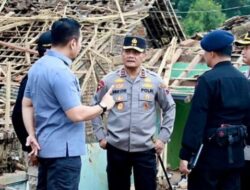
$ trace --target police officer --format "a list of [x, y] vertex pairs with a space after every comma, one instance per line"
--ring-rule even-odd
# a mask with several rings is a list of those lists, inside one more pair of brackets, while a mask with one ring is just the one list
[[[244, 164], [243, 142], [246, 134], [246, 129], [243, 123], [244, 118], [249, 110], [250, 106], [250, 94], [248, 81], [244, 75], [231, 65], [231, 59], [232, 45], [234, 38], [232, 34], [223, 30], [215, 30], [206, 35], [201, 41], [201, 47], [205, 50], [204, 57], [207, 64], [212, 69], [199, 77], [193, 98], [190, 113], [184, 131], [182, 142], [182, 147], [180, 153], [180, 171], [189, 174], [188, 181], [188, 190], [240, 190], [240, 169]], [[188, 162], [194, 158], [201, 144], [204, 145], [196, 166], [191, 172], [188, 168]]]
[[[242, 173], [241, 180], [241, 190], [249, 190], [250, 188], [250, 149], [250, 128], [248, 128], [248, 136], [246, 140], [246, 146], [244, 150], [245, 160], [245, 166]], [[247, 64], [248, 65], [250, 65], [250, 32], [247, 32], [243, 37], [235, 42], [236, 45], [239, 46], [243, 47], [242, 56], [243, 54], [243, 62]], [[250, 70], [248, 70], [245, 75], [249, 80], [250, 78]], [[250, 123], [250, 119], [249, 119], [246, 121]]]
[[[94, 103], [97, 104], [108, 89], [114, 84], [114, 88], [112, 94], [115, 100], [116, 104], [110, 111], [108, 115], [107, 132], [100, 116], [92, 121], [98, 141], [102, 149], [107, 149], [107, 170], [109, 190], [130, 190], [130, 182], [131, 170], [133, 169], [135, 188], [137, 190], [156, 190], [156, 158], [155, 153], [160, 154], [164, 148], [164, 144], [168, 142], [173, 129], [175, 114], [175, 104], [161, 77], [141, 66], [145, 56], [146, 44], [144, 38], [133, 36], [126, 36], [124, 40], [122, 55], [123, 67], [115, 71], [110, 73], [101, 80], [98, 87], [97, 92], [94, 97]], [[159, 105], [162, 112], [162, 120], [159, 134], [154, 143], [153, 138], [156, 131], [156, 102]]]

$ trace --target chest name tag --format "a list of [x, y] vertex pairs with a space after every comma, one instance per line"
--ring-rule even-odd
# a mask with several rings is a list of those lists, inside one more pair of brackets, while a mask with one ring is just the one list
[[126, 93], [127, 91], [127, 89], [121, 89], [119, 90], [113, 90], [112, 92], [113, 94]]
[[142, 87], [141, 92], [150, 93], [154, 93], [153, 89], [149, 89], [143, 88]]

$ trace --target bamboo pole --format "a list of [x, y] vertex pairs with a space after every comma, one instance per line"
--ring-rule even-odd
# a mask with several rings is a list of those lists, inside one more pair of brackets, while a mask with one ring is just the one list
[[88, 53], [90, 61], [91, 64], [85, 77], [81, 88], [81, 94], [82, 96], [85, 91], [87, 86], [87, 83], [92, 73], [92, 71], [94, 67], [95, 61], [95, 57], [93, 58], [91, 54], [92, 53]]
[[13, 49], [23, 52], [28, 52], [32, 54], [38, 55], [38, 52], [34, 50], [27, 48], [22, 47], [15, 45], [15, 44], [2, 41], [0, 41], [0, 45], [8, 47], [12, 49]]
[[107, 62], [107, 63], [112, 64], [112, 60], [111, 60], [107, 57], [103, 56], [102, 54], [95, 50], [91, 49], [88, 49], [91, 51], [95, 54], [100, 57]]
[[115, 0], [116, 5], [120, 16], [121, 18], [122, 24], [125, 25], [126, 25], [123, 15], [122, 11], [121, 10], [120, 4], [119, 4], [118, 0]]
[[158, 60], [159, 60], [163, 53], [163, 49], [158, 49], [157, 51], [150, 60], [147, 65], [150, 66], [154, 66]]
[[7, 64], [7, 68], [6, 83], [6, 93], [5, 108], [5, 129], [8, 130], [9, 130], [10, 120], [10, 101], [11, 85], [11, 64], [9, 61]]
[[202, 59], [202, 55], [198, 54], [193, 58], [193, 59], [189, 65], [188, 65], [186, 69], [188, 70], [182, 72], [179, 76], [178, 78], [180, 78], [180, 79], [178, 79], [174, 80], [174, 82], [170, 85], [176, 86], [180, 84], [182, 80], [181, 79], [182, 78], [187, 77], [188, 73], [188, 71], [192, 70]]
[[92, 38], [90, 42], [87, 46], [74, 61], [72, 65], [72, 70], [74, 71], [78, 70], [81, 66], [79, 62], [80, 60], [85, 54], [89, 49], [95, 42], [95, 40], [97, 35], [97, 31], [98, 25], [95, 25], [94, 33]]
[[[166, 64], [171, 62], [171, 59], [175, 50], [177, 41], [177, 38], [175, 37], [173, 37], [170, 44], [171, 44], [167, 49], [167, 50], [164, 55], [158, 71], [158, 73], [160, 76], [162, 72], [164, 67], [165, 67]], [[167, 83], [166, 85], [168, 85]]]
[[[175, 63], [171, 60], [173, 60], [173, 56], [176, 48], [177, 42], [177, 38], [175, 37], [173, 37], [171, 41], [171, 43], [170, 47], [169, 47], [164, 55], [163, 59], [161, 63], [161, 65], [158, 71], [158, 74], [162, 74], [161, 73], [164, 67], [166, 68], [165, 73], [163, 77], [164, 85], [165, 83], [166, 88], [168, 88], [169, 84], [169, 83], [171, 72], [172, 65]], [[168, 148], [167, 143], [164, 148], [162, 154], [160, 155], [165, 164], [166, 162], [167, 164], [167, 154]], [[162, 176], [164, 176], [164, 172], [162, 168], [160, 166], [158, 175], [159, 179], [162, 179]]]
[[[0, 27], [0, 32], [1, 32], [14, 28], [18, 26], [20, 26], [30, 23], [30, 21], [18, 21], [20, 22], [16, 22], [6, 25]], [[5, 20], [8, 18], [4, 17], [4, 21]], [[1, 22], [2, 22], [1, 18], [0, 21]]]
[[2, 12], [3, 9], [7, 1], [8, 0], [3, 0], [0, 8], [0, 12]]

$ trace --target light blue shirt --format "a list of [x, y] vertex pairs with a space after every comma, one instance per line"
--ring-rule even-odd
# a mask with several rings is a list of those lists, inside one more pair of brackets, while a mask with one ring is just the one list
[[51, 158], [83, 155], [85, 152], [85, 141], [84, 122], [73, 123], [66, 115], [65, 112], [70, 109], [75, 107], [81, 105], [79, 81], [70, 69], [69, 66], [72, 62], [69, 58], [54, 50], [49, 50], [46, 55], [37, 61], [31, 68], [28, 74], [28, 80], [24, 96], [31, 99], [33, 104], [34, 110], [36, 133], [41, 149], [39, 152], [39, 157], [46, 158]]

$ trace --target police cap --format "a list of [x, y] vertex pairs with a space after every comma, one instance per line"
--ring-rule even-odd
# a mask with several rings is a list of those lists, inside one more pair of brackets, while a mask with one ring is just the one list
[[127, 36], [124, 38], [123, 49], [132, 49], [136, 50], [140, 52], [144, 52], [146, 48], [146, 42], [144, 38], [133, 36]]
[[239, 46], [243, 46], [250, 45], [250, 31], [244, 34], [244, 35], [240, 37], [240, 39], [235, 42], [235, 45]]
[[203, 49], [208, 52], [214, 51], [215, 52], [219, 52], [227, 55], [231, 55], [232, 49], [232, 45], [234, 40], [234, 36], [230, 33], [224, 30], [215, 30], [211, 32], [204, 36], [200, 43], [202, 48]]

